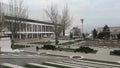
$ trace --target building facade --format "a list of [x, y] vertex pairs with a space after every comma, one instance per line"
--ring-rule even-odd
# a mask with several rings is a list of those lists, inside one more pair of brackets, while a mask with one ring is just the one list
[[81, 32], [80, 28], [76, 27], [73, 27], [70, 31], [72, 35], [73, 38], [80, 38], [81, 34]]
[[[15, 38], [18, 39], [24, 39], [37, 38], [41, 38], [50, 36], [54, 35], [54, 29], [53, 31], [54, 27], [54, 24], [52, 24], [48, 22], [40, 21], [29, 19], [21, 19], [22, 22], [20, 22], [14, 23], [13, 20], [15, 18], [10, 17], [9, 14], [10, 13], [9, 10], [9, 6], [6, 4], [0, 3], [0, 9], [3, 9], [0, 13], [0, 15], [3, 15], [4, 13], [4, 22], [6, 26], [4, 30], [3, 29], [1, 33], [3, 34], [3, 32], [5, 36], [10, 36], [11, 38], [12, 34], [12, 30], [16, 30], [16, 34]], [[9, 17], [10, 18], [7, 17], [8, 15]], [[4, 6], [4, 9], [3, 8]]]
[[[31, 22], [26, 22], [22, 23], [19, 23], [14, 26], [19, 26], [15, 29], [19, 28], [18, 29], [16, 33], [16, 39], [24, 39], [29, 38], [27, 39], [34, 38], [41, 38], [51, 36], [54, 34], [53, 29], [53, 25], [48, 24], [44, 24]], [[12, 29], [11, 23], [7, 23], [7, 30], [3, 33], [6, 35], [11, 36], [12, 32], [11, 34], [11, 27]]]

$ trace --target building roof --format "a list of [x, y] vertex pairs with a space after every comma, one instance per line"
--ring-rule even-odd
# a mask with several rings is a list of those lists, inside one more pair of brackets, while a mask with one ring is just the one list
[[[49, 22], [41, 21], [30, 19], [18, 18], [17, 19], [27, 22], [39, 23], [44, 24], [55, 25], [62, 26], [59, 24], [51, 23]], [[5, 19], [13, 19], [13, 20], [17, 18], [9, 16], [4, 16]]]

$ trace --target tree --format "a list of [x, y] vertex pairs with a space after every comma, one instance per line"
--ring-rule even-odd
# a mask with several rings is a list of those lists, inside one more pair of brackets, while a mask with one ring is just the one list
[[[58, 37], [58, 35], [59, 37], [62, 32], [63, 32], [63, 36], [65, 36], [65, 31], [68, 27], [69, 25], [70, 27], [70, 23], [72, 19], [69, 13], [69, 10], [67, 6], [65, 7], [64, 8], [62, 11], [61, 15], [59, 11], [58, 13], [58, 9], [55, 5], [51, 5], [48, 9], [45, 10], [46, 15], [48, 16], [51, 21], [55, 26], [54, 25], [55, 30], [54, 28], [55, 37], [55, 40], [57, 41], [55, 41], [57, 45]], [[62, 26], [57, 26], [57, 24], [60, 24]]]
[[52, 5], [47, 9], [45, 11], [46, 14], [54, 25], [54, 29], [55, 37], [55, 43], [57, 46], [58, 42], [58, 31], [57, 24], [58, 24], [60, 19], [60, 15], [59, 15], [57, 7], [56, 7], [53, 5]]
[[111, 30], [109, 28], [108, 25], [105, 25], [103, 28], [103, 32], [107, 32]]
[[5, 22], [4, 24], [3, 16], [1, 14], [0, 17], [0, 34], [2, 37], [2, 33], [6, 26]]
[[104, 39], [104, 34], [105, 33], [101, 32], [97, 35], [97, 38], [102, 39]]
[[62, 10], [62, 16], [61, 14], [62, 19], [61, 17], [61, 23], [62, 27], [60, 28], [62, 28], [63, 36], [65, 36], [65, 30], [69, 27], [72, 20], [72, 16], [71, 18], [68, 7], [67, 6], [63, 8], [65, 9]]
[[98, 34], [97, 38], [102, 39], [110, 39], [110, 29], [106, 24], [103, 28], [103, 31]]
[[3, 7], [4, 9], [3, 3], [0, 3], [0, 34], [2, 37], [2, 33], [3, 29], [7, 26], [6, 25], [4, 22], [4, 12]]
[[73, 34], [74, 33], [70, 32], [70, 39], [73, 39]]
[[97, 36], [97, 30], [95, 29], [92, 31], [93, 35], [94, 40]]
[[108, 25], [105, 25], [103, 28], [104, 39], [109, 39], [110, 37], [110, 27], [109, 29]]
[[14, 43], [14, 38], [15, 40], [17, 33], [18, 35], [18, 32], [26, 28], [26, 27], [24, 24], [21, 28], [20, 26], [25, 22], [19, 19], [22, 18], [26, 18], [24, 19], [28, 18], [28, 8], [24, 6], [24, 0], [10, 0], [9, 5], [9, 15], [7, 15], [15, 18], [13, 19], [11, 19], [7, 22], [10, 24], [10, 28], [12, 41], [12, 46]]
[[117, 35], [117, 39], [120, 39], [120, 33], [118, 34]]

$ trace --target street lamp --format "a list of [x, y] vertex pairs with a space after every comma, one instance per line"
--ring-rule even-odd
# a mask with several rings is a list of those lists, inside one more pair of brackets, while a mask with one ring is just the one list
[[83, 33], [84, 33], [83, 29], [83, 25], [84, 19], [80, 19], [82, 24], [82, 29], [81, 33], [82, 39], [83, 41]]

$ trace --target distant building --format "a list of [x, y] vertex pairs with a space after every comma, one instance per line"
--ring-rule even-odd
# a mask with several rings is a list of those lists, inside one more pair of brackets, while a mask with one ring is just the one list
[[[118, 34], [120, 34], [120, 27], [109, 27], [110, 29], [110, 35], [112, 39], [116, 39]], [[100, 27], [97, 29], [98, 33], [99, 33], [103, 31], [103, 27]]]
[[73, 27], [70, 31], [72, 34], [73, 38], [80, 38], [81, 36], [81, 32], [80, 28], [77, 27]]

